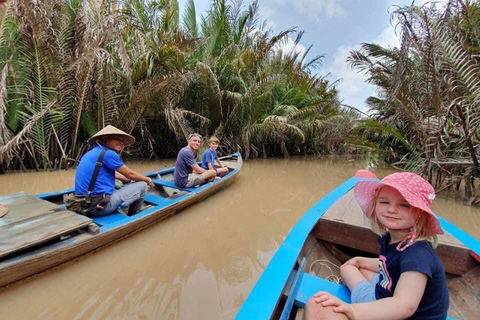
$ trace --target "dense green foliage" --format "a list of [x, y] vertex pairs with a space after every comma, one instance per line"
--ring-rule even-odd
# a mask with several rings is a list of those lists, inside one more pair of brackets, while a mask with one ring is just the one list
[[177, 0], [160, 0], [156, 1], [126, 0], [119, 2], [111, 0], [16, 0], [11, 2], [2, 28], [0, 52], [0, 166], [7, 168], [28, 168], [45, 169], [73, 166], [88, 148], [87, 138], [109, 123], [135, 136], [138, 142], [127, 151], [133, 156], [150, 158], [175, 155], [190, 132], [197, 131], [206, 136], [214, 134], [220, 138], [223, 153], [242, 150], [246, 157], [346, 151], [345, 139], [357, 114], [343, 109], [338, 100], [336, 88], [326, 79], [314, 73], [322, 61], [320, 56], [306, 62], [307, 53], [283, 52], [281, 48], [291, 36], [297, 45], [304, 33], [291, 29], [274, 34], [258, 21], [258, 4], [254, 1], [248, 8], [240, 1], [213, 0], [208, 12], [198, 21], [193, 0], [189, 2], [181, 17]]
[[477, 1], [450, 0], [447, 4], [427, 4], [422, 7], [410, 7], [398, 8], [392, 15], [401, 37], [401, 44], [399, 48], [387, 48], [371, 43], [363, 44], [361, 50], [352, 52], [349, 61], [354, 68], [367, 74], [369, 82], [376, 86], [378, 97], [370, 97], [367, 102], [370, 109], [370, 118], [362, 122], [355, 128], [355, 132], [364, 136], [371, 146], [390, 151], [390, 160], [401, 168], [422, 173], [440, 189], [464, 183], [466, 196], [471, 202], [475, 201], [475, 179], [480, 176], [478, 157], [480, 148], [480, 60], [478, 56], [480, 39], [480, 7]]

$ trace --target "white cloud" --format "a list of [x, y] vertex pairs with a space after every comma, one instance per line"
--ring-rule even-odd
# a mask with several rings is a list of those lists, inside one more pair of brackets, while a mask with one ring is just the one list
[[400, 42], [399, 33], [398, 36], [395, 32], [395, 29], [392, 27], [388, 27], [381, 32], [373, 42], [379, 44], [383, 46], [390, 46], [390, 47], [394, 46], [398, 47], [400, 46]]
[[[340, 46], [335, 54], [333, 63], [331, 65], [327, 70], [332, 74], [333, 79], [343, 79], [338, 86], [340, 97], [343, 101], [343, 103], [356, 107], [366, 112], [365, 99], [374, 94], [374, 86], [366, 83], [366, 77], [363, 73], [359, 73], [355, 70], [351, 69], [347, 63], [347, 59], [350, 55], [350, 51], [360, 49], [360, 45], [355, 46]], [[394, 27], [388, 27], [381, 32], [376, 38], [370, 41], [365, 41], [368, 43], [376, 43], [385, 46], [399, 46], [399, 40], [393, 28]]]
[[292, 2], [294, 7], [301, 13], [306, 15], [314, 21], [318, 21], [321, 14], [325, 13], [328, 18], [345, 15], [345, 11], [340, 4], [343, 0], [297, 0]]
[[277, 46], [275, 49], [279, 50], [283, 50], [284, 56], [285, 54], [294, 53], [300, 53], [299, 57], [300, 56], [302, 56], [306, 51], [306, 47], [299, 43], [295, 45], [295, 41], [292, 38], [288, 37], [285, 44], [284, 42], [281, 46]]
[[[346, 13], [344, 9], [341, 5], [342, 0], [266, 0], [274, 7], [280, 5], [285, 5], [289, 7], [289, 11], [292, 8], [300, 14], [305, 16], [314, 22], [318, 22], [322, 16], [326, 16], [328, 18], [339, 16], [344, 16]], [[274, 11], [270, 8], [269, 10]]]

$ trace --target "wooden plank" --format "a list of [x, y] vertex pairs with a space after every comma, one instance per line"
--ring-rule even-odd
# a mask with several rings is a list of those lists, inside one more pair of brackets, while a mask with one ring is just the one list
[[7, 223], [11, 223], [13, 222], [31, 219], [31, 218], [43, 215], [48, 214], [48, 212], [58, 210], [59, 207], [55, 204], [35, 197], [27, 194], [23, 192], [21, 192], [0, 197], [0, 203], [7, 206], [9, 210], [8, 214], [1, 220]]
[[473, 295], [480, 299], [480, 263], [476, 268], [464, 275], [463, 275], [462, 279], [466, 286], [467, 287], [469, 288]]
[[0, 218], [4, 216], [8, 213], [9, 210], [8, 207], [1, 204], [0, 205]]
[[[372, 253], [379, 254], [378, 235], [372, 232], [369, 228], [349, 225], [326, 219], [322, 219], [315, 228], [314, 235], [319, 239], [337, 244]], [[469, 249], [458, 246], [447, 245], [440, 243], [436, 249], [437, 253], [442, 261], [444, 265], [446, 272], [458, 275], [464, 274], [476, 267], [478, 264], [469, 253]]]
[[449, 307], [447, 315], [448, 317], [461, 320], [465, 320], [465, 319], [461, 313], [461, 311], [456, 305], [455, 303], [451, 298], [449, 302]]
[[[340, 199], [327, 211], [325, 215], [319, 222], [314, 231], [318, 239], [354, 248], [359, 250], [379, 254], [378, 235], [372, 232], [358, 204], [354, 199], [353, 190]], [[475, 268], [477, 264], [470, 254], [470, 250], [451, 235], [447, 233], [438, 237], [438, 245], [436, 250], [444, 265], [446, 271], [453, 274], [461, 275]]]
[[354, 197], [353, 191], [351, 190], [345, 195], [341, 198], [326, 212], [324, 217], [325, 219], [336, 220], [344, 222], [350, 224], [359, 226], [364, 225], [369, 226], [369, 221], [364, 216], [359, 206]]
[[462, 319], [478, 319], [480, 314], [480, 302], [478, 298], [473, 295], [463, 282], [461, 277], [454, 277], [447, 280], [447, 285], [449, 290], [450, 296], [450, 300], [454, 303], [456, 307], [456, 311], [460, 314]]
[[69, 233], [78, 229], [86, 227], [92, 223], [92, 220], [88, 218], [64, 209], [54, 204], [49, 202], [24, 193], [20, 193], [9, 196], [3, 196], [0, 200], [3, 204], [8, 204], [9, 210], [8, 214], [0, 220], [0, 258], [13, 253]]
[[304, 318], [304, 310], [302, 307], [300, 310], [299, 308], [295, 316], [295, 320], [303, 320]]

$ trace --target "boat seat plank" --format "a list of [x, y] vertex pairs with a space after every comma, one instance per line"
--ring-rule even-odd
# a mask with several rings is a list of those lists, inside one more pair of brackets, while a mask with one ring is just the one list
[[158, 196], [148, 193], [146, 194], [145, 200], [146, 202], [154, 204], [156, 206], [161, 206], [163, 207], [175, 202], [175, 200], [171, 199], [169, 199]]
[[198, 189], [196, 188], [183, 188], [178, 186], [173, 182], [160, 179], [152, 179], [152, 181], [155, 185], [159, 185], [183, 191], [192, 192]]
[[130, 219], [130, 217], [124, 214], [117, 212], [104, 216], [98, 217], [92, 217], [92, 220], [97, 224], [101, 226], [104, 226], [112, 223], [116, 223], [116, 222], [125, 220]]
[[307, 273], [305, 273], [301, 281], [300, 288], [296, 296], [295, 301], [295, 305], [302, 308], [306, 305], [307, 301], [316, 293], [319, 291], [326, 291], [335, 296], [339, 298], [345, 302], [350, 303], [351, 301], [350, 295], [350, 290], [346, 286], [329, 281], [315, 276]]
[[24, 193], [18, 193], [11, 196], [1, 196], [0, 203], [9, 206], [9, 212], [0, 221], [0, 257], [2, 257], [66, 234], [79, 229], [86, 227], [92, 223], [91, 219], [64, 209], [54, 204], [49, 202]]

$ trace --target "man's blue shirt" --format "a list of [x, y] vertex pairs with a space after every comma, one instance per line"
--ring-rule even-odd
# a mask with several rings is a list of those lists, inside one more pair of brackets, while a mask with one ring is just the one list
[[206, 150], [203, 155], [201, 167], [207, 170], [209, 170], [208, 163], [212, 163], [211, 164], [214, 169], [215, 163], [215, 161], [218, 157], [216, 151], [214, 151], [209, 148], [209, 149]]
[[96, 163], [102, 149], [107, 148], [107, 150], [102, 161], [102, 165], [99, 172], [92, 195], [98, 195], [107, 194], [111, 195], [114, 191], [115, 181], [115, 171], [124, 165], [124, 164], [119, 155], [105, 146], [96, 145], [93, 149], [86, 153], [81, 159], [76, 172], [75, 181], [75, 195], [87, 195], [88, 188], [91, 180]]
[[187, 147], [183, 147], [179, 152], [177, 156], [174, 172], [174, 181], [177, 186], [181, 187], [185, 187], [188, 182], [188, 176], [193, 170], [191, 166], [195, 163], [195, 158], [193, 152]]

